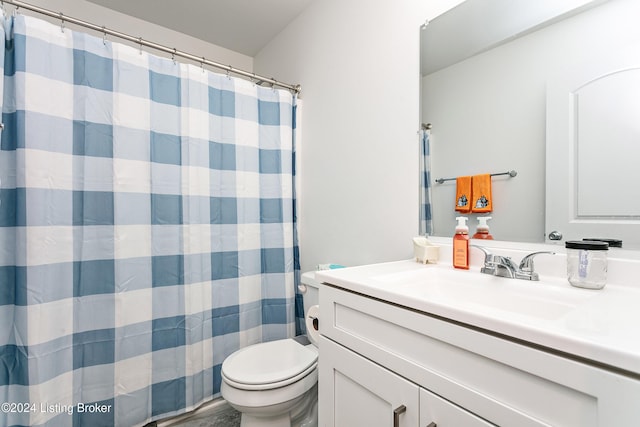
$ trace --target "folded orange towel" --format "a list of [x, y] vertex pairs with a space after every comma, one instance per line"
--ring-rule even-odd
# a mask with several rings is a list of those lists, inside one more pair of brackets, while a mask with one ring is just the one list
[[465, 176], [461, 177], [456, 177], [456, 200], [455, 211], [462, 212], [466, 213], [471, 211], [471, 189], [472, 181], [470, 176]]
[[472, 177], [472, 205], [471, 210], [478, 213], [491, 212], [492, 210], [492, 203], [491, 178], [490, 174], [484, 174], [482, 175], [476, 175]]

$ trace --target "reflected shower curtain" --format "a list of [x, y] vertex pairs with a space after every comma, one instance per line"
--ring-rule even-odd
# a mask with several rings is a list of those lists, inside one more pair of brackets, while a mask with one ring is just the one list
[[18, 14], [5, 22], [2, 135], [0, 161], [0, 403], [10, 403], [9, 411], [0, 410], [0, 425], [93, 426], [131, 426], [190, 410], [219, 393], [221, 363], [228, 354], [248, 344], [295, 335], [295, 280], [299, 272], [295, 239], [293, 172], [294, 97], [288, 92], [266, 88], [174, 61]]
[[430, 135], [429, 131], [423, 129], [419, 131], [420, 143], [420, 150], [419, 165], [420, 171], [419, 216], [419, 235], [429, 235], [433, 234], [433, 229], [431, 203], [431, 175], [430, 152]]

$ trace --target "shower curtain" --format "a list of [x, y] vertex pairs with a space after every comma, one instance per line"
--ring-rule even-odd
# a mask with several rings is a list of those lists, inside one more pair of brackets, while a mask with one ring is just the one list
[[19, 14], [4, 21], [2, 133], [0, 167], [0, 425], [91, 426], [134, 426], [190, 410], [219, 393], [221, 363], [228, 354], [248, 344], [293, 336], [300, 321], [295, 314], [298, 267], [294, 210], [294, 147], [295, 97], [286, 91], [263, 88], [248, 82], [148, 54], [140, 49], [111, 42]]
[[419, 163], [420, 173], [420, 182], [419, 205], [420, 209], [419, 216], [419, 235], [429, 235], [433, 234], [433, 229], [431, 203], [431, 176], [430, 153], [430, 136], [429, 131], [423, 129], [419, 131], [420, 143], [420, 159]]

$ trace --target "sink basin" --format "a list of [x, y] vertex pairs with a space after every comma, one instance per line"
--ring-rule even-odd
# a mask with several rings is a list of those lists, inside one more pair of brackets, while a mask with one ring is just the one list
[[530, 281], [502, 278], [471, 271], [424, 267], [423, 268], [395, 273], [382, 274], [371, 277], [372, 281], [382, 286], [393, 288], [395, 292], [406, 294], [435, 304], [450, 305], [454, 303], [458, 306], [480, 311], [502, 311], [510, 315], [523, 316], [549, 320], [554, 320], [566, 315], [597, 295], [592, 291], [573, 288], [564, 282]]

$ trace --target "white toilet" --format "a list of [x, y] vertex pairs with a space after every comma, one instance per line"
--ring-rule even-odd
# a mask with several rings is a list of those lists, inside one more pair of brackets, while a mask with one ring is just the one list
[[241, 413], [241, 427], [317, 427], [317, 366], [318, 360], [317, 337], [317, 320], [318, 284], [315, 280], [315, 271], [302, 274], [300, 289], [302, 293], [307, 331], [307, 337], [312, 344], [301, 344], [299, 339], [290, 338], [257, 344], [240, 349], [226, 358], [222, 365], [221, 394], [228, 403]]

